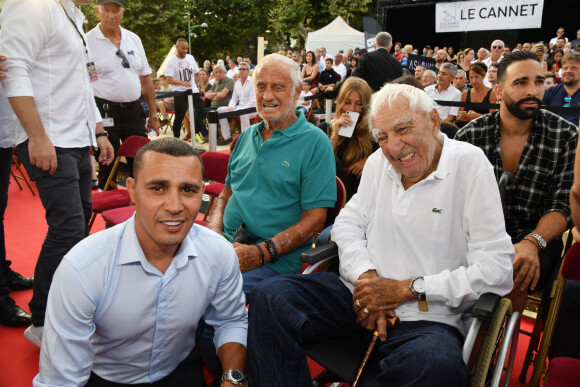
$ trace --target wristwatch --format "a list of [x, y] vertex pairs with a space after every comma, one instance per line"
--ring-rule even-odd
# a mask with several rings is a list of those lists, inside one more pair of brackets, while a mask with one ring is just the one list
[[108, 137], [108, 132], [106, 131], [102, 131], [104, 132], [97, 133], [95, 134], [95, 138], [102, 137], [102, 136], [107, 137]]
[[426, 298], [425, 284], [424, 277], [420, 276], [421, 277], [416, 277], [412, 279], [410, 286], [410, 290], [417, 296], [419, 309], [421, 311], [428, 311], [428, 308]]
[[224, 382], [224, 381], [228, 381], [235, 385], [241, 385], [243, 384], [247, 381], [243, 372], [237, 369], [231, 369], [222, 375], [220, 382], [220, 384]]
[[533, 233], [530, 233], [527, 235], [533, 238], [538, 242], [538, 246], [540, 250], [544, 250], [547, 246], [547, 243], [545, 239], [541, 236], [537, 234]]

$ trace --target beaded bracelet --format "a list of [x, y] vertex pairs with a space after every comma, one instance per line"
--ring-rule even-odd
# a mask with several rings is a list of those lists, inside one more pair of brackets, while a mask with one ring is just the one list
[[269, 261], [273, 263], [277, 261], [279, 257], [278, 251], [272, 239], [268, 239], [264, 241], [265, 245], [269, 252], [271, 257]]
[[264, 253], [262, 249], [259, 245], [260, 244], [256, 244], [257, 249], [258, 248], [261, 258], [261, 265], [264, 265], [265, 259]]

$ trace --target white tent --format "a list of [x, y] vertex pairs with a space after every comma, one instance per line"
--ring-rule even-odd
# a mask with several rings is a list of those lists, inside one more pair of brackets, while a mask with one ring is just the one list
[[323, 47], [327, 49], [327, 54], [334, 56], [339, 50], [344, 50], [345, 54], [347, 49], [365, 48], [364, 33], [357, 30], [351, 27], [339, 16], [329, 24], [321, 29], [308, 34], [305, 47], [307, 51], [313, 51], [317, 48]]

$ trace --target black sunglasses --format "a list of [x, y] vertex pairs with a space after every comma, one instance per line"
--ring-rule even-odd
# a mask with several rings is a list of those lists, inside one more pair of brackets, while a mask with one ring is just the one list
[[122, 64], [124, 68], [130, 68], [130, 65], [127, 59], [124, 54], [124, 52], [120, 49], [118, 49], [115, 54], [122, 59]]

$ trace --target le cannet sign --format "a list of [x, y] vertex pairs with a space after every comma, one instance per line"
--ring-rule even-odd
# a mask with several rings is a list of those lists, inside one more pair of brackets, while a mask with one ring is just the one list
[[436, 3], [436, 32], [454, 32], [488, 30], [524, 29], [541, 27], [541, 23], [544, 0], [489, 0], [487, 1], [471, 1], [440, 3]]

